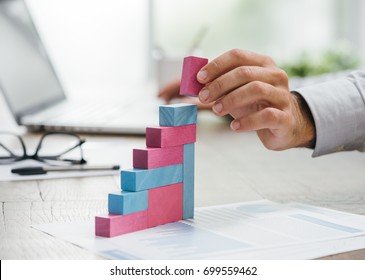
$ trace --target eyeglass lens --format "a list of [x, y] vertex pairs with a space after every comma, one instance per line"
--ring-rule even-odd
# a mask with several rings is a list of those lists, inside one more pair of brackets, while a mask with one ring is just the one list
[[0, 161], [5, 162], [11, 162], [23, 157], [25, 152], [21, 140], [17, 135], [9, 133], [0, 133]]
[[46, 134], [41, 140], [38, 146], [38, 150], [36, 152], [38, 157], [47, 160], [60, 160], [77, 161], [81, 160], [83, 156], [81, 147], [82, 141], [77, 135], [72, 134], [54, 133]]

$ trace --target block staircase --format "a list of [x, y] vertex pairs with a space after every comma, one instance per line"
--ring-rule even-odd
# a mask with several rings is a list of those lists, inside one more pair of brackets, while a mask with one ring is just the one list
[[193, 218], [194, 214], [194, 159], [196, 136], [197, 106], [189, 104], [160, 105], [159, 112], [159, 127], [146, 127], [146, 149], [133, 149], [133, 169], [121, 170], [121, 192], [111, 193], [108, 196], [108, 208], [109, 214], [95, 217], [95, 232], [97, 236], [112, 237], [185, 219]]

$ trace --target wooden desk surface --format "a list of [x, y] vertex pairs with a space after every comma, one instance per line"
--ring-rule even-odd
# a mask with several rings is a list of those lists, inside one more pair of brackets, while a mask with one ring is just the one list
[[[259, 141], [254, 133], [238, 134], [231, 131], [226, 123], [207, 113], [202, 113], [199, 118], [198, 139], [196, 146], [196, 206], [204, 206], [263, 199], [267, 199], [279, 202], [287, 202], [296, 201], [364, 215], [365, 211], [365, 155], [358, 152], [341, 153], [313, 159], [309, 149], [296, 149], [280, 152], [267, 151]], [[89, 219], [102, 212], [107, 212], [107, 193], [119, 190], [119, 176], [107, 176], [70, 179], [47, 180], [0, 183], [0, 199], [1, 203], [0, 222], [0, 259], [100, 259], [100, 257], [90, 252], [31, 228], [31, 224], [60, 222]], [[325, 259], [365, 259], [365, 250], [351, 252], [328, 257]], [[138, 146], [143, 145], [144, 138], [132, 138]], [[29, 134], [29, 140], [36, 136]]]

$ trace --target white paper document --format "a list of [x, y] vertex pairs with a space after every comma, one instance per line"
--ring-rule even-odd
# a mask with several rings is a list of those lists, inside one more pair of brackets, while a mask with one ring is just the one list
[[57, 224], [34, 225], [33, 227], [56, 237], [61, 238], [110, 259], [311, 259], [338, 253], [365, 248], [365, 216], [357, 215], [298, 203], [280, 204], [266, 200], [201, 208], [196, 209], [194, 219], [181, 221], [111, 238], [95, 237], [94, 221], [87, 221]]

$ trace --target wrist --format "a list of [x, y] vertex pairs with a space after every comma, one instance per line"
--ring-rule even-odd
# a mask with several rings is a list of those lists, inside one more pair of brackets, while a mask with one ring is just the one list
[[296, 147], [300, 147], [313, 148], [315, 147], [316, 137], [316, 132], [314, 120], [310, 109], [308, 105], [304, 99], [299, 93], [295, 92], [291, 92], [294, 98], [297, 114], [297, 132], [298, 130], [297, 137], [297, 142]]

